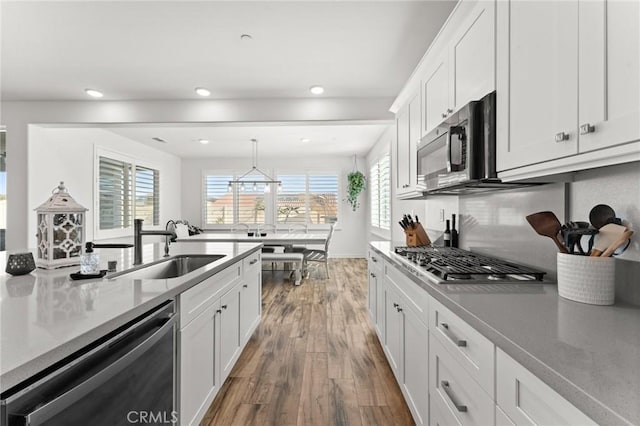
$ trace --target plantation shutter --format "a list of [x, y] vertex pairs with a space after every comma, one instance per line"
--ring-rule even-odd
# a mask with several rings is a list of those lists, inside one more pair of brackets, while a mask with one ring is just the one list
[[[254, 185], [249, 183], [245, 185], [237, 184], [235, 185], [237, 193], [237, 211], [238, 215], [237, 220], [238, 223], [254, 224], [265, 224], [265, 198], [264, 185]], [[246, 178], [246, 180], [251, 180], [256, 178], [251, 176]]]
[[105, 157], [99, 157], [99, 223], [100, 229], [106, 230], [115, 229], [123, 229], [131, 226], [132, 206], [132, 171], [131, 164], [121, 161], [115, 160]]
[[379, 204], [380, 218], [379, 227], [383, 229], [390, 229], [391, 213], [391, 180], [390, 157], [388, 153], [379, 161]]
[[135, 207], [135, 215], [136, 219], [143, 219], [145, 224], [159, 225], [159, 172], [153, 169], [140, 166], [136, 166], [135, 171], [135, 196], [136, 200]]

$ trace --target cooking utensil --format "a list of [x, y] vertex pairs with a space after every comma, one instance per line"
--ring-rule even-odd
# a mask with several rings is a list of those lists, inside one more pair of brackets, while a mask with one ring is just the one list
[[628, 230], [625, 226], [619, 225], [613, 223], [609, 223], [601, 227], [598, 234], [596, 236], [594, 245], [591, 251], [590, 256], [599, 256], [605, 251], [620, 238]]
[[561, 253], [568, 253], [567, 249], [558, 235], [562, 227], [556, 215], [550, 211], [543, 211], [526, 216], [526, 219], [532, 227], [539, 235], [546, 236], [552, 239]]
[[600, 229], [605, 225], [612, 222], [616, 219], [616, 215], [614, 210], [609, 206], [605, 204], [599, 204], [592, 208], [589, 214], [589, 219], [591, 223], [596, 229]]
[[593, 242], [593, 236], [590, 240], [588, 249], [586, 253], [581, 244], [582, 238], [585, 235], [590, 235], [592, 236], [598, 233], [597, 229], [589, 227], [589, 223], [585, 222], [568, 222], [563, 225], [561, 230], [566, 247], [568, 250], [569, 254], [574, 254], [576, 245], [580, 254], [583, 255], [587, 254], [591, 249]]
[[608, 257], [612, 255], [617, 249], [626, 243], [630, 239], [634, 232], [631, 230], [627, 230], [615, 241], [601, 254], [601, 257]]

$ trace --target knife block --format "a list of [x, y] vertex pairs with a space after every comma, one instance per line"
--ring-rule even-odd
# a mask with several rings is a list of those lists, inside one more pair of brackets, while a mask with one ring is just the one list
[[413, 228], [404, 230], [406, 238], [406, 245], [410, 247], [421, 246], [426, 246], [432, 244], [426, 232], [421, 224], [415, 224]]

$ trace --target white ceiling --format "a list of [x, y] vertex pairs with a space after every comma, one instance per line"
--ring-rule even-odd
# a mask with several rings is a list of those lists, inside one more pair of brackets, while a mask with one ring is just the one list
[[[456, 0], [392, 1], [295, 0], [289, 1], [101, 1], [1, 1], [0, 97], [4, 100], [88, 100], [84, 88], [95, 88], [105, 93], [103, 100], [199, 100], [193, 89], [199, 86], [210, 88], [213, 99], [312, 98], [308, 87], [318, 84], [326, 87], [325, 98], [390, 98], [389, 103], [397, 95], [455, 5]], [[107, 129], [113, 132], [183, 157], [216, 156], [246, 156], [251, 154], [251, 138], [259, 139], [260, 156], [286, 156], [367, 153], [389, 123], [359, 124], [312, 123], [289, 126], [274, 125], [220, 126], [149, 125]], [[211, 143], [205, 146], [193, 141], [201, 138], [210, 139]], [[245, 33], [254, 37], [249, 42], [239, 39]], [[311, 144], [300, 143], [302, 137], [313, 139]], [[165, 145], [150, 138], [159, 137], [168, 141]]]
[[[252, 144], [250, 140], [254, 138], [258, 140], [258, 158], [341, 155], [364, 155], [379, 138], [389, 124], [335, 124], [313, 125], [266, 125], [262, 124], [235, 126], [143, 126], [111, 127], [105, 129], [114, 133], [184, 158], [229, 157], [250, 157], [252, 153]], [[167, 143], [155, 142], [152, 137], [159, 137]], [[210, 142], [204, 146], [198, 139], [206, 139]], [[302, 138], [309, 138], [311, 142], [302, 142]]]

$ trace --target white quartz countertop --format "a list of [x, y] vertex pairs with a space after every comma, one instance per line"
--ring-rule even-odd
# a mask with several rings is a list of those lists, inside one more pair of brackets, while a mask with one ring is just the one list
[[624, 424], [640, 425], [640, 307], [619, 303], [609, 306], [588, 305], [564, 299], [559, 296], [555, 285], [545, 284], [434, 284], [399, 261], [389, 242], [372, 242], [372, 247], [436, 299], [441, 302], [556, 391], [599, 424], [619, 425]]
[[[0, 276], [0, 392], [3, 392], [142, 314], [170, 299], [201, 281], [254, 252], [262, 246], [258, 243], [219, 243], [191, 242], [171, 244], [170, 255], [220, 254], [224, 257], [179, 278], [154, 280], [121, 277], [72, 281], [68, 274], [79, 271], [79, 265], [51, 270], [38, 269], [30, 274], [21, 276], [12, 276], [3, 272]], [[133, 267], [133, 248], [123, 249], [95, 249], [100, 256], [102, 270], [106, 269], [107, 261], [117, 260], [117, 272]], [[143, 245], [143, 263], [147, 264], [163, 260], [164, 243], [151, 243]], [[0, 265], [5, 265], [6, 253], [0, 251]]]

